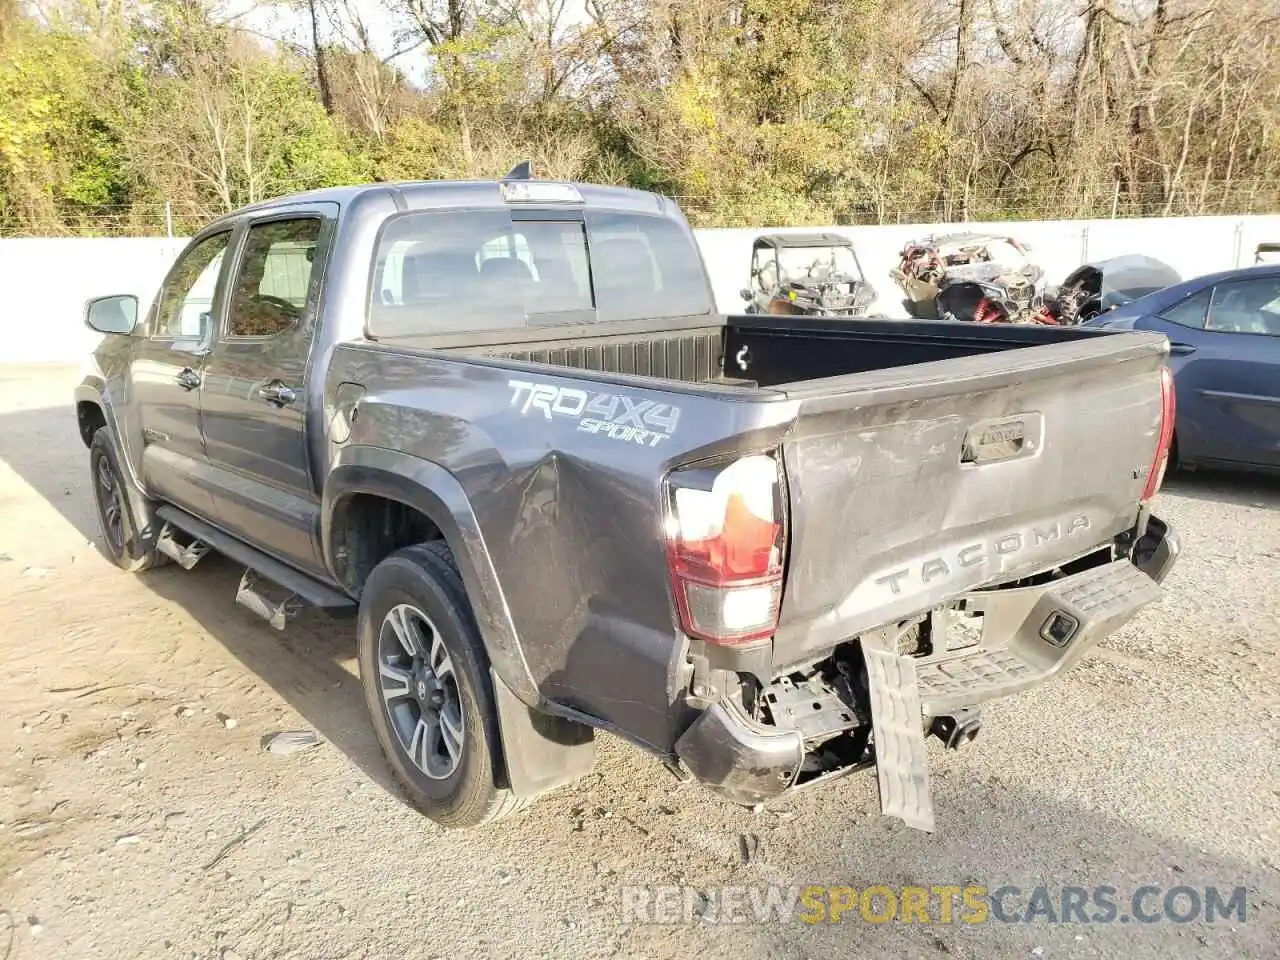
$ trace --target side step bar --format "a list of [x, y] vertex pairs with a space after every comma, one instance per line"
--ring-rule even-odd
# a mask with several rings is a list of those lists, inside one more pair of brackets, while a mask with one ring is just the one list
[[[156, 512], [161, 519], [195, 538], [196, 543], [185, 549], [169, 538], [175, 552], [190, 551], [201, 545], [203, 551], [190, 562], [192, 567], [210, 548], [247, 567], [237, 592], [237, 602], [268, 620], [281, 630], [290, 613], [297, 610], [297, 600], [331, 611], [354, 610], [355, 604], [351, 598], [330, 586], [296, 570], [172, 505], [163, 505]], [[280, 603], [269, 600], [256, 588], [255, 573], [289, 591], [292, 596]], [[175, 557], [186, 570], [191, 568], [179, 558]], [[169, 557], [174, 555], [162, 549]]]
[[277, 630], [284, 630], [288, 623], [299, 611], [301, 602], [296, 594], [292, 594], [280, 601], [273, 600], [260, 590], [254, 572], [247, 567], [242, 575], [235, 597], [235, 602], [261, 617]]
[[158, 551], [178, 563], [185, 570], [191, 570], [209, 551], [209, 545], [200, 539], [195, 539], [188, 545], [182, 545], [174, 538], [174, 526], [170, 523], [165, 523], [156, 541], [155, 546]]

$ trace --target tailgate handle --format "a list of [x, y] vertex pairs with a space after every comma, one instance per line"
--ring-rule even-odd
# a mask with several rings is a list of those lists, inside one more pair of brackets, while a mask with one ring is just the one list
[[1036, 450], [1040, 423], [1039, 414], [1025, 414], [996, 421], [988, 421], [974, 425], [965, 434], [960, 460], [962, 464], [980, 464], [1002, 461], [1031, 454]]

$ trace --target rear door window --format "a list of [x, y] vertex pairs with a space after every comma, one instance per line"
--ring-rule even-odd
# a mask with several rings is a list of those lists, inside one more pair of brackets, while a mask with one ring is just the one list
[[1162, 318], [1172, 323], [1182, 326], [1201, 330], [1205, 325], [1206, 314], [1210, 299], [1211, 289], [1205, 289], [1182, 300], [1167, 308], [1159, 314]]
[[321, 220], [317, 218], [301, 218], [264, 222], [250, 227], [232, 290], [226, 333], [231, 337], [270, 337], [289, 329], [299, 322], [305, 310], [313, 274], [315, 254], [321, 228]]
[[1280, 336], [1280, 277], [1261, 277], [1220, 283], [1214, 287], [1206, 327], [1210, 330], [1234, 333], [1244, 333]]

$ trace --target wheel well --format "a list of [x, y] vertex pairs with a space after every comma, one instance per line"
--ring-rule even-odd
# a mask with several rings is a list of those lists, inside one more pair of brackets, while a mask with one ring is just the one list
[[77, 419], [81, 438], [86, 447], [90, 445], [96, 432], [106, 425], [105, 415], [99, 405], [90, 401], [82, 401], [77, 403]]
[[376, 495], [359, 493], [343, 499], [336, 507], [331, 531], [335, 572], [339, 581], [357, 598], [373, 568], [389, 555], [404, 547], [443, 538], [440, 529], [425, 513], [405, 503]]

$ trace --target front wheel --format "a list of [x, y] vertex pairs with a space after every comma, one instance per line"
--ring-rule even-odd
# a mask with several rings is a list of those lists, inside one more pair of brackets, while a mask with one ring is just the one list
[[128, 572], [138, 573], [150, 569], [163, 561], [163, 556], [156, 551], [153, 544], [145, 541], [138, 520], [133, 513], [125, 486], [126, 482], [119, 468], [114, 448], [104, 427], [95, 433], [90, 443], [90, 470], [97, 515], [103, 539], [102, 550], [112, 562]]
[[442, 827], [461, 828], [492, 821], [515, 811], [522, 805], [501, 779], [502, 759], [496, 709], [483, 644], [451, 552], [444, 544], [435, 542], [408, 547], [389, 556], [372, 571], [362, 593], [359, 614], [358, 657], [361, 680], [375, 733], [389, 765], [416, 808]]

